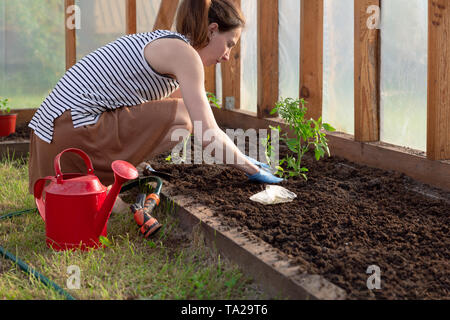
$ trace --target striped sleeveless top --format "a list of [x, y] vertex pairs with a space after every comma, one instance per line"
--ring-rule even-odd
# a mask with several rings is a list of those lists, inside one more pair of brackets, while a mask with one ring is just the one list
[[181, 39], [189, 44], [189, 40], [184, 36], [178, 33], [164, 30], [158, 30], [153, 32], [128, 35], [122, 37], [108, 44], [85, 56], [66, 72], [40, 106], [30, 122], [29, 127], [33, 129], [37, 136], [48, 143], [52, 142], [54, 127], [54, 121], [66, 111], [70, 109], [74, 128], [96, 123], [103, 112], [126, 106], [135, 106], [148, 101], [164, 99], [172, 94], [179, 87], [179, 83], [174, 79], [160, 74], [153, 70], [144, 58], [144, 49], [147, 44], [157, 39], [168, 37]]

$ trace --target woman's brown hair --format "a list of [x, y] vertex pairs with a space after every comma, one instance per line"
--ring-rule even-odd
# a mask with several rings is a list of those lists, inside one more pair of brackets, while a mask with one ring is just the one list
[[241, 27], [245, 27], [245, 19], [240, 8], [236, 4], [233, 0], [183, 0], [178, 10], [177, 19], [177, 32], [187, 36], [190, 40], [193, 47], [197, 49], [205, 47], [208, 43], [208, 26], [212, 23], [217, 23], [219, 27], [219, 32], [226, 32]]

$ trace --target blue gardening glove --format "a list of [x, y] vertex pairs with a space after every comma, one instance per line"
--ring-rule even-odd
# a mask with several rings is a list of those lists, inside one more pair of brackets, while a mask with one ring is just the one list
[[272, 172], [272, 168], [267, 164], [260, 162], [255, 159], [245, 155], [243, 156], [248, 159], [251, 163], [261, 168], [269, 171]]
[[261, 168], [259, 172], [255, 174], [250, 176], [251, 175], [246, 174], [249, 179], [247, 180], [254, 182], [264, 183], [273, 184], [282, 182], [284, 179], [275, 176], [271, 173]]

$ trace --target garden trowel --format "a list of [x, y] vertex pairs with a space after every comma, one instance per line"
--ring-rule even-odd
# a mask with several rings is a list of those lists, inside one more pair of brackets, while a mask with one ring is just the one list
[[150, 164], [146, 163], [145, 164], [143, 171], [143, 174], [146, 176], [151, 176], [151, 175], [160, 177], [169, 181], [174, 178], [173, 175], [172, 175], [168, 173], [155, 170]]

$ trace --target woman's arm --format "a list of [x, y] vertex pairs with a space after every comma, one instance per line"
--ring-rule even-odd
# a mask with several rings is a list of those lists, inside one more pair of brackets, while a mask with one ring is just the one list
[[204, 86], [204, 71], [203, 64], [199, 55], [193, 48], [184, 42], [177, 39], [159, 39], [149, 44], [145, 49], [144, 54], [147, 61], [155, 70], [162, 74], [171, 74], [175, 76], [180, 85], [181, 93], [183, 100], [188, 111], [193, 124], [197, 121], [202, 122], [202, 137], [198, 137], [203, 143], [203, 147], [209, 144], [209, 141], [203, 141], [203, 134], [210, 129], [219, 145], [223, 146], [223, 150], [217, 150], [219, 154], [223, 154], [223, 159], [215, 159], [225, 161], [228, 154], [233, 154], [236, 162], [231, 165], [245, 172], [250, 175], [257, 173], [260, 169], [249, 161], [240, 151], [234, 143], [218, 126], [216, 122], [210, 106], [208, 102]]

